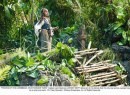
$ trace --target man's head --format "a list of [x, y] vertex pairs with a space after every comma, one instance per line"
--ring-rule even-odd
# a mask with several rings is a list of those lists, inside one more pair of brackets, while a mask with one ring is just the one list
[[41, 10], [41, 14], [46, 17], [49, 17], [49, 14], [48, 9], [44, 8]]

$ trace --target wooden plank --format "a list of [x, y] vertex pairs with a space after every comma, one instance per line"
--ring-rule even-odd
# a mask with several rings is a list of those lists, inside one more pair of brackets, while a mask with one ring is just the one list
[[101, 71], [102, 70], [114, 68], [116, 66], [111, 66], [107, 67], [99, 68], [87, 70], [86, 69], [78, 72], [81, 74], [82, 73], [88, 73], [96, 71]]
[[90, 65], [86, 66], [75, 67], [76, 69], [81, 68], [82, 68], [85, 67], [83, 68], [90, 67], [97, 66], [107, 64], [111, 64], [107, 62], [110, 62], [110, 60], [105, 60], [107, 61], [104, 61], [96, 63], [91, 63]]
[[92, 72], [90, 71], [94, 72], [92, 71], [97, 71], [105, 69], [109, 69], [115, 67], [117, 65], [112, 64], [114, 65], [101, 66], [94, 67], [88, 68], [84, 68], [80, 69], [82, 68], [78, 69], [76, 69], [80, 72], [84, 71], [87, 72]]
[[95, 80], [106, 78], [113, 77], [113, 76], [117, 76], [117, 73], [113, 73], [113, 74], [101, 76], [99, 77], [90, 78], [88, 79], [86, 77], [86, 80]]
[[106, 78], [99, 80], [95, 80], [92, 82], [97, 83], [106, 81], [110, 81], [116, 79], [118, 78], [116, 77], [109, 77], [111, 78]]
[[106, 61], [101, 61], [96, 63], [94, 62], [95, 63], [90, 63], [90, 65], [95, 64], [104, 63], [102, 64], [106, 63], [110, 63], [112, 61], [110, 60], [104, 60]]
[[77, 55], [84, 56], [86, 55], [86, 56], [90, 54], [93, 54], [101, 52], [99, 51], [91, 51], [87, 52], [80, 53]]
[[120, 79], [115, 79], [117, 80], [108, 81], [110, 82], [105, 82], [93, 85], [96, 86], [101, 86], [114, 83], [120, 81]]
[[93, 64], [95, 65], [84, 66], [80, 67], [76, 67], [76, 69], [81, 70], [86, 68], [90, 69], [88, 68], [92, 68], [102, 66], [109, 66], [109, 64], [104, 64], [106, 65], [102, 64]]
[[[88, 78], [92, 78], [101, 76], [110, 75], [117, 72], [113, 71], [112, 72], [102, 73], [94, 75], [92, 75]], [[86, 76], [86, 78], [87, 78], [87, 77]]]

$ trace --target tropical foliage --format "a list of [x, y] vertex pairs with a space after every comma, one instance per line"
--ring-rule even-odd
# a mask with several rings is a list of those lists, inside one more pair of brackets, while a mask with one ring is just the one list
[[[85, 25], [86, 33], [87, 34], [86, 39], [86, 47], [88, 47], [88, 42], [92, 42], [91, 47], [94, 47], [103, 49], [107, 47], [111, 47], [112, 43], [116, 43], [120, 45], [125, 45], [130, 46], [130, 12], [129, 14], [130, 8], [130, 0], [0, 0], [0, 40], [0, 54], [11, 52], [12, 57], [13, 59], [8, 64], [0, 66], [0, 79], [1, 85], [21, 85], [20, 79], [24, 78], [26, 76], [32, 79], [36, 79], [38, 85], [42, 85], [48, 83], [50, 78], [54, 78], [54, 76], [58, 71], [62, 74], [66, 74], [71, 80], [76, 79], [76, 77], [73, 73], [72, 69], [75, 65], [74, 52], [75, 50], [80, 48], [80, 42], [78, 39], [78, 33], [80, 30], [80, 26]], [[43, 55], [39, 52], [39, 48], [35, 46], [36, 37], [35, 36], [33, 27], [40, 17], [40, 12], [42, 7], [45, 7], [49, 9], [52, 26], [59, 26], [59, 30], [55, 34], [53, 38], [53, 47], [54, 49], [50, 52]], [[22, 54], [18, 54], [12, 50], [17, 48], [21, 48], [25, 52]], [[114, 59], [114, 54], [110, 51], [101, 58], [106, 60], [106, 56], [110, 58], [110, 54]], [[49, 76], [44, 75], [43, 77], [41, 74], [41, 70], [51, 72]]]
[[[121, 45], [129, 45], [130, 38], [129, 37], [129, 15], [130, 17], [129, 10], [130, 10], [129, 5], [129, 0], [113, 0], [110, 2], [111, 0], [105, 0], [107, 1], [99, 0], [49, 0], [19, 0], [1, 0], [0, 3], [0, 11], [1, 9], [0, 20], [1, 23], [0, 28], [1, 28], [0, 33], [1, 40], [0, 43], [1, 49], [14, 48], [18, 47], [25, 48], [31, 51], [35, 51], [35, 37], [33, 29], [33, 26], [40, 16], [40, 11], [42, 7], [46, 7], [49, 9], [51, 18], [52, 26], [58, 26], [61, 28], [57, 34], [56, 32], [56, 37], [67, 35], [65, 33], [59, 35], [59, 32], [63, 32], [64, 32], [64, 28], [69, 27], [77, 27], [76, 30], [78, 30], [78, 29], [81, 24], [85, 24], [86, 26], [87, 38], [87, 43], [92, 40], [92, 46], [97, 46], [101, 47], [103, 45], [109, 45], [112, 41], [113, 43], [113, 37], [119, 37], [118, 41], [115, 42], [117, 42]], [[69, 29], [67, 30], [71, 32]], [[56, 44], [55, 42], [54, 45]]]
[[[37, 55], [31, 55], [28, 53], [25, 55], [19, 56], [19, 54], [13, 57], [12, 60], [7, 63], [9, 65], [2, 65], [1, 69], [0, 70], [0, 76], [1, 74], [0, 80], [0, 84], [3, 85], [15, 85], [13, 86], [20, 85], [34, 85], [28, 81], [29, 79], [32, 79], [34, 81], [36, 78], [36, 82], [35, 85], [41, 85], [48, 84], [51, 79], [55, 77], [55, 74], [65, 74], [70, 80], [74, 81], [76, 78], [75, 74], [72, 72], [74, 72], [73, 68], [76, 64], [75, 65], [76, 60], [74, 57], [74, 48], [68, 47], [68, 46], [61, 43], [58, 43], [55, 49], [54, 49], [50, 52], [46, 52], [42, 54], [40, 53], [35, 54]], [[26, 84], [21, 84], [24, 82], [22, 81], [27, 79], [23, 79], [26, 76], [26, 77], [28, 80], [26, 82]], [[52, 80], [51, 84], [53, 82]], [[46, 74], [41, 74], [44, 73]], [[13, 52], [15, 53], [17, 52]]]

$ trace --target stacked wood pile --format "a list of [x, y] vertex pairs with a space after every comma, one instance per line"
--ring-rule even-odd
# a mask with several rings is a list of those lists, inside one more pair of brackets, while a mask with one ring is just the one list
[[115, 68], [116, 64], [112, 64], [111, 60], [103, 60], [105, 61], [100, 60], [100, 56], [103, 54], [103, 50], [98, 50], [95, 48], [93, 49], [91, 49], [79, 51], [75, 52], [75, 58], [77, 59], [77, 63], [80, 65], [77, 67], [76, 68], [76, 72], [78, 72], [78, 74], [86, 76], [85, 77], [85, 81], [86, 85], [91, 86], [116, 86], [121, 85], [125, 83], [126, 75], [122, 75], [117, 72], [114, 68]]

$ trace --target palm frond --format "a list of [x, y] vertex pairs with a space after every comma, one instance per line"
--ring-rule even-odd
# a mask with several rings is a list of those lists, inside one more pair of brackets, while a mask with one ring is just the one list
[[9, 65], [1, 65], [0, 68], [0, 82], [6, 79], [8, 75], [11, 68]]

